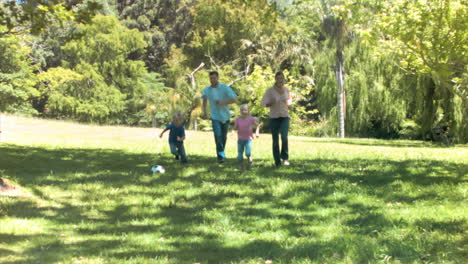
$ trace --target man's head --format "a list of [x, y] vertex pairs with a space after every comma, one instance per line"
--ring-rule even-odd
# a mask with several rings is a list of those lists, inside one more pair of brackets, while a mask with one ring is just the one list
[[216, 86], [218, 84], [219, 76], [218, 72], [216, 71], [212, 71], [208, 73], [210, 74], [209, 75], [211, 86]]

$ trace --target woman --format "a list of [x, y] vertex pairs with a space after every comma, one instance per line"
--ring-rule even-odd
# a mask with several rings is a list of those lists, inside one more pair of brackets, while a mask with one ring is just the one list
[[[288, 133], [290, 121], [289, 114], [289, 107], [292, 103], [292, 98], [289, 89], [284, 86], [285, 82], [285, 78], [283, 72], [277, 72], [275, 76], [275, 83], [273, 87], [267, 89], [261, 101], [262, 106], [270, 108], [270, 126], [273, 142], [273, 154], [276, 166], [283, 164], [287, 166], [289, 165], [288, 140]], [[281, 151], [279, 145], [279, 135], [281, 135]]]

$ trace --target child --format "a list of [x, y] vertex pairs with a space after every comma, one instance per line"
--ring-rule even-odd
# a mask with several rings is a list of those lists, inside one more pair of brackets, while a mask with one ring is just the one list
[[169, 144], [171, 153], [175, 155], [175, 159], [178, 160], [180, 159], [181, 163], [187, 163], [187, 159], [183, 143], [185, 139], [185, 129], [183, 125], [183, 119], [181, 113], [175, 113], [173, 116], [173, 120], [171, 124], [170, 124], [160, 133], [160, 139], [166, 131], [170, 130], [169, 137]]
[[252, 165], [253, 162], [251, 154], [252, 142], [253, 136], [252, 129], [254, 125], [256, 128], [256, 137], [260, 136], [259, 135], [260, 124], [257, 122], [256, 118], [249, 115], [249, 109], [247, 104], [240, 105], [240, 116], [235, 120], [234, 125], [234, 130], [238, 130], [238, 160], [241, 164], [243, 162], [243, 158], [244, 150], [245, 148], [245, 155], [247, 156], [249, 164]]

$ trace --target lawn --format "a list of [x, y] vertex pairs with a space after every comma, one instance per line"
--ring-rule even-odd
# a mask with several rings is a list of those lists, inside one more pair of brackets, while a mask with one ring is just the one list
[[[159, 129], [119, 127], [103, 127], [2, 115], [0, 146], [0, 176], [22, 187], [27, 195], [18, 197], [0, 196], [0, 263], [235, 263], [465, 263], [468, 258], [467, 227], [468, 145], [460, 145], [447, 147], [419, 141], [388, 141], [384, 140], [290, 137], [290, 167], [273, 167], [270, 136], [264, 133], [253, 144], [254, 166], [248, 170], [241, 170], [236, 161], [236, 142], [234, 134], [229, 136], [227, 149], [228, 161], [223, 164], [216, 164], [213, 135], [209, 132], [188, 131], [186, 145], [189, 165], [178, 164], [169, 153], [167, 138], [158, 139]], [[164, 174], [151, 174], [150, 167], [157, 163], [167, 168]]]

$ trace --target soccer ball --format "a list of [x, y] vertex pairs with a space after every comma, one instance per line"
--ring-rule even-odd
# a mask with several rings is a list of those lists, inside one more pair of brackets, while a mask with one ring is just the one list
[[154, 173], [152, 174], [157, 173], [165, 173], [165, 170], [163, 166], [159, 165], [156, 165], [152, 166], [151, 171]]

